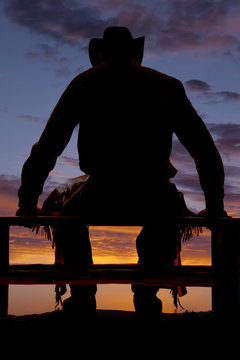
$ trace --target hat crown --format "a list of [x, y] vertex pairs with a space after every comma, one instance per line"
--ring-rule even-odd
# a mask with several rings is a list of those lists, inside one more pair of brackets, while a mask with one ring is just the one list
[[133, 38], [131, 33], [128, 28], [124, 27], [120, 27], [112, 26], [112, 27], [107, 27], [103, 34], [103, 37], [104, 41], [111, 43], [115, 42], [119, 43], [123, 43], [131, 41]]

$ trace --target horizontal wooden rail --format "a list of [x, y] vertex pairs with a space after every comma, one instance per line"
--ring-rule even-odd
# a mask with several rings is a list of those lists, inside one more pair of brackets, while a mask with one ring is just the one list
[[[92, 226], [142, 226], [146, 223], [141, 220], [137, 222], [129, 221], [120, 221], [116, 219], [114, 220], [97, 221], [96, 219], [89, 220], [82, 217], [76, 216], [16, 216], [4, 216], [0, 218], [0, 226], [26, 226], [49, 225], [57, 225], [62, 224], [66, 222], [71, 225], [71, 224], [75, 223]], [[162, 217], [158, 220], [174, 223], [180, 226], [186, 226], [184, 225], [193, 226], [205, 227], [218, 226], [223, 226], [240, 227], [240, 218], [221, 217], [217, 218], [213, 217], [175, 217], [171, 218], [167, 217]]]
[[109, 284], [113, 283], [118, 284], [139, 284], [152, 285], [157, 284], [169, 288], [182, 285], [195, 286], [212, 286], [217, 283], [217, 277], [212, 270], [212, 266], [186, 266], [176, 267], [171, 270], [162, 270], [148, 271], [144, 270], [142, 266], [137, 264], [106, 264], [102, 265], [95, 264], [80, 268], [68, 268], [64, 266], [46, 265], [11, 265], [8, 270], [0, 275], [0, 283], [3, 284], [86, 284]]

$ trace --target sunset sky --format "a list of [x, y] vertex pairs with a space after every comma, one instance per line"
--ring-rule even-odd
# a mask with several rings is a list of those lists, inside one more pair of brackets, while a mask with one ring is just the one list
[[[71, 0], [1, 0], [0, 7], [1, 63], [0, 74], [0, 110], [1, 132], [0, 150], [1, 154], [0, 183], [0, 215], [14, 215], [17, 207], [17, 190], [20, 184], [21, 168], [29, 153], [32, 146], [38, 139], [51, 112], [62, 93], [73, 77], [91, 66], [88, 56], [88, 41], [94, 37], [101, 37], [105, 28], [111, 25], [128, 26], [134, 37], [145, 36], [145, 52], [142, 64], [178, 78], [184, 85], [188, 96], [197, 111], [203, 119], [215, 140], [225, 165], [225, 209], [234, 217], [240, 216], [240, 83], [240, 0]], [[115, 254], [120, 255], [120, 260], [128, 262], [136, 259], [134, 237], [138, 231], [113, 229], [111, 235], [104, 229], [99, 232], [93, 229], [93, 240], [94, 252], [97, 262], [103, 262], [107, 259], [116, 260]], [[204, 200], [193, 161], [179, 142], [175, 138], [171, 160], [178, 171], [175, 182], [185, 195], [188, 206], [196, 213], [205, 207]], [[14, 229], [12, 236], [12, 261], [19, 262], [24, 260], [31, 262], [32, 253], [36, 257], [35, 262], [47, 262], [52, 257], [46, 252], [51, 251], [51, 246], [43, 239], [32, 240], [33, 235], [22, 229]], [[46, 183], [40, 202], [50, 190], [71, 178], [81, 174], [78, 165], [76, 141], [76, 131], [72, 139], [60, 158]], [[186, 245], [186, 263], [199, 262], [208, 263], [209, 243], [204, 236], [202, 242], [198, 241]], [[114, 238], [118, 236], [118, 241], [103, 241], [104, 237]]]

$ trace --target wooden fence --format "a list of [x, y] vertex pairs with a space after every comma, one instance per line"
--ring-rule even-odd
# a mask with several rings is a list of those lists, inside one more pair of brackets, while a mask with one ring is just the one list
[[[240, 218], [201, 218], [197, 217], [175, 218], [170, 220], [180, 226], [196, 226], [209, 228], [211, 232], [211, 266], [178, 266], [170, 271], [146, 272], [140, 264], [121, 264], [89, 265], [83, 268], [68, 268], [62, 265], [9, 265], [9, 235], [11, 226], [55, 225], [64, 223], [68, 226], [74, 223], [83, 224], [82, 218], [76, 217], [54, 217], [42, 216], [40, 217], [0, 217], [1, 232], [0, 247], [0, 317], [5, 316], [8, 312], [8, 290], [9, 284], [104, 284], [153, 284], [169, 288], [182, 285], [191, 286], [212, 287], [212, 310], [217, 313], [230, 312], [236, 314], [240, 314], [240, 283], [239, 279], [240, 261]], [[94, 222], [91, 226], [123, 226], [123, 224], [102, 224]], [[141, 226], [141, 224], [124, 224], [124, 226]]]

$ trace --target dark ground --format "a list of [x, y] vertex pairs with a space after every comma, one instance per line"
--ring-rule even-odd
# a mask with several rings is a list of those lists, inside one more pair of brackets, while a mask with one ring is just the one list
[[32, 349], [33, 359], [42, 352], [56, 358], [63, 355], [68, 356], [73, 353], [78, 354], [85, 353], [84, 359], [95, 358], [100, 355], [113, 359], [127, 356], [135, 358], [148, 353], [147, 359], [154, 359], [161, 356], [163, 349], [170, 359], [176, 356], [182, 358], [192, 358], [191, 354], [195, 356], [217, 355], [227, 354], [229, 359], [235, 358], [237, 349], [239, 355], [239, 323], [237, 318], [225, 315], [217, 317], [210, 312], [171, 314], [163, 314], [160, 320], [149, 323], [142, 323], [136, 320], [134, 312], [110, 310], [97, 310], [97, 319], [93, 321], [83, 322], [75, 317], [65, 317], [61, 311], [21, 316], [9, 315], [0, 321], [1, 341], [2, 347], [6, 346], [19, 355], [23, 352], [24, 356]]

